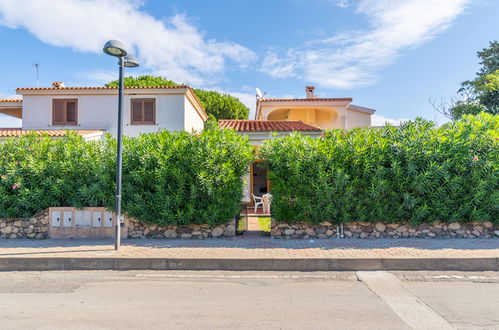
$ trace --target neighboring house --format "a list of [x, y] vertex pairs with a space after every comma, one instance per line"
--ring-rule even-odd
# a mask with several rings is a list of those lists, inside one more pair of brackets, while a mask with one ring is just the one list
[[256, 115], [254, 119], [261, 120], [275, 121], [284, 120], [300, 120], [310, 125], [318, 127], [322, 129], [335, 129], [333, 128], [347, 129], [371, 126], [371, 117], [376, 110], [351, 104], [353, 98], [319, 98], [315, 97], [315, 88], [312, 86], [306, 86], [306, 98], [302, 99], [289, 99], [261, 98], [257, 99]]
[[[77, 131], [99, 130], [102, 136], [106, 131], [113, 135], [117, 134], [117, 88], [99, 87], [66, 87], [61, 83], [55, 83], [49, 88], [19, 88], [15, 91], [22, 96], [22, 100], [0, 100], [0, 112], [12, 116], [22, 119], [22, 129], [8, 131], [10, 136], [19, 136], [30, 131], [45, 131], [50, 134], [59, 134], [50, 131], [55, 130], [60, 132], [68, 129]], [[153, 88], [141, 87], [125, 88], [123, 113], [124, 117], [123, 134], [129, 136], [136, 136], [142, 133], [154, 132], [163, 129], [171, 131], [199, 131], [203, 129], [207, 116], [201, 104], [190, 87], [183, 85], [182, 86]]]

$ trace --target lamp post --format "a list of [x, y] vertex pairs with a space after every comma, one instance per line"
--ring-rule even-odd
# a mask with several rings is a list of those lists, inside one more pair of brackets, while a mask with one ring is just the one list
[[138, 60], [134, 56], [128, 55], [124, 45], [120, 41], [114, 40], [110, 40], [104, 45], [103, 52], [111, 56], [118, 57], [119, 73], [118, 109], [117, 143], [117, 153], [116, 176], [116, 193], [115, 208], [116, 212], [115, 229], [115, 250], [118, 250], [120, 246], [121, 222], [121, 193], [122, 171], [122, 137], [123, 121], [122, 117], [124, 89], [124, 67], [135, 67], [139, 66]]

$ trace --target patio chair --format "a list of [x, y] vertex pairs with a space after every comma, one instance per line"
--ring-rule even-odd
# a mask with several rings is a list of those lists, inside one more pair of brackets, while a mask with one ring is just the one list
[[258, 197], [251, 193], [255, 206], [254, 207], [254, 211], [256, 214], [258, 206], [262, 205], [262, 210], [264, 206], [264, 203], [262, 199], [262, 197]]

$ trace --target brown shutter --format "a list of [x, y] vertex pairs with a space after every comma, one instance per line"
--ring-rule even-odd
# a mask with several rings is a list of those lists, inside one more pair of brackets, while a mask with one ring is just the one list
[[131, 120], [132, 124], [136, 123], [140, 123], [143, 121], [142, 114], [142, 104], [141, 100], [137, 99], [132, 99], [132, 107]]
[[143, 119], [144, 123], [150, 124], [154, 124], [155, 122], [155, 100], [153, 99], [145, 99], [144, 101], [143, 99], [144, 105], [143, 104], [144, 110], [144, 117]]
[[155, 99], [151, 98], [145, 99], [141, 98], [131, 99], [131, 124], [136, 125], [148, 125], [155, 124], [156, 115], [155, 104]]
[[52, 114], [53, 114], [52, 118], [53, 118], [52, 124], [55, 125], [64, 125], [65, 121], [64, 114], [64, 108], [65, 100], [59, 99], [54, 99], [53, 102], [53, 110]]
[[77, 123], [77, 104], [76, 100], [67, 100], [66, 103], [66, 124], [71, 125], [76, 125]]

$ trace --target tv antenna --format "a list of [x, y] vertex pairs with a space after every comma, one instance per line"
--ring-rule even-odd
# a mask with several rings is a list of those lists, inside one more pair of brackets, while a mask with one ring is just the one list
[[38, 88], [40, 84], [39, 79], [39, 65], [40, 67], [39, 63], [36, 62], [32, 65], [35, 67], [36, 73], [37, 86]]
[[258, 87], [256, 88], [255, 89], [256, 93], [256, 97], [257, 99], [262, 98], [266, 95], [266, 93], [262, 93], [262, 92]]

